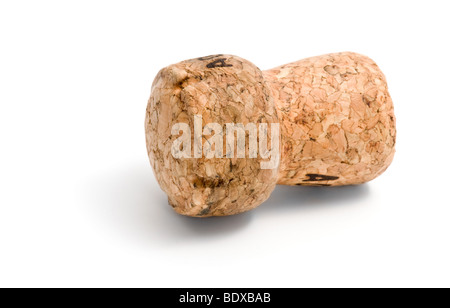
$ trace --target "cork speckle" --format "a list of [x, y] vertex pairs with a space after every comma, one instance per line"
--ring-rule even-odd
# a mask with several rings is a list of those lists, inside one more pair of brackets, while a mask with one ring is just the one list
[[339, 179], [339, 177], [337, 176], [333, 176], [317, 174], [306, 174], [306, 175], [308, 178], [302, 181], [305, 182], [323, 181], [331, 181]]
[[226, 58], [221, 58], [216, 60], [212, 62], [211, 62], [206, 65], [207, 68], [226, 67], [231, 67], [232, 65], [230, 64], [225, 62], [226, 60]]

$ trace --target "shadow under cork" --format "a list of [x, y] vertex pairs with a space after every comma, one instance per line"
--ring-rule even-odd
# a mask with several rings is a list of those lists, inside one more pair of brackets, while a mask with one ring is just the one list
[[359, 185], [340, 186], [330, 187], [298, 186], [277, 185], [277, 186], [267, 201], [257, 208], [260, 215], [268, 213], [273, 214], [283, 214], [287, 211], [294, 211], [318, 208], [340, 206], [338, 205], [346, 204], [346, 205], [355, 203], [366, 198], [370, 195], [370, 189], [368, 184], [363, 184]]
[[248, 226], [252, 218], [250, 213], [224, 217], [218, 217], [200, 218], [183, 216], [176, 213], [168, 203], [167, 196], [159, 187], [149, 166], [142, 165], [108, 172], [90, 180], [85, 186], [85, 195], [89, 210], [96, 220], [109, 226], [122, 235], [134, 238], [141, 238], [151, 243], [170, 243], [196, 239], [216, 239], [222, 236], [227, 236], [240, 231]]
[[241, 232], [250, 226], [252, 220], [265, 215], [286, 215], [309, 209], [313, 209], [338, 206], [344, 204], [356, 203], [369, 195], [369, 186], [365, 184], [356, 186], [330, 187], [287, 186], [278, 185], [267, 201], [252, 211], [232, 216], [201, 218], [188, 217], [177, 214], [168, 203], [167, 196], [159, 187], [149, 166], [140, 165], [127, 168], [113, 170], [88, 181], [84, 191], [89, 210], [97, 221], [108, 225], [122, 236], [134, 239], [143, 239], [147, 244], [164, 245], [181, 242], [214, 240]]

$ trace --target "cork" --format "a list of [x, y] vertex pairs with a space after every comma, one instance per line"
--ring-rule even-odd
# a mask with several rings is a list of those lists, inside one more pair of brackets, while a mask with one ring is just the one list
[[[277, 184], [296, 185], [330, 186], [359, 184], [372, 180], [386, 170], [393, 158], [396, 132], [392, 101], [389, 95], [384, 75], [373, 61], [365, 56], [354, 53], [344, 52], [310, 58], [263, 71], [247, 60], [231, 55], [215, 55], [188, 60], [163, 68], [157, 75], [153, 83], [151, 95], [147, 106], [145, 124], [147, 150], [154, 173], [161, 188], [167, 193], [169, 203], [178, 214], [199, 217], [233, 215], [255, 208], [267, 199]], [[250, 145], [252, 136], [250, 130], [245, 132], [245, 144], [230, 148], [237, 153], [240, 149], [242, 155], [229, 156], [229, 141], [224, 128], [230, 123], [239, 123], [246, 127], [253, 125], [275, 129], [279, 124], [280, 132], [280, 143], [275, 135], [267, 134], [267, 144], [280, 153], [280, 162], [268, 169], [260, 168], [267, 159], [262, 154], [255, 156]], [[188, 129], [191, 133], [187, 144], [195, 146], [188, 148], [182, 146], [174, 151], [177, 140]], [[216, 154], [212, 158], [204, 152], [207, 147]], [[212, 147], [210, 135], [219, 137]], [[261, 129], [256, 140], [262, 145]], [[209, 123], [215, 123], [214, 130], [207, 128]], [[174, 131], [175, 127], [185, 127]], [[174, 155], [182, 153], [182, 157]]]
[[392, 101], [389, 94], [385, 77], [374, 61], [364, 55], [348, 52], [344, 52], [314, 57], [281, 66], [264, 72], [264, 77], [268, 82], [281, 119], [282, 147], [281, 163], [278, 184], [293, 185], [335, 186], [342, 185], [359, 184], [370, 181], [385, 171], [392, 161], [394, 155], [396, 138], [395, 119]]
[[[162, 189], [167, 193], [170, 205], [180, 214], [199, 217], [231, 215], [252, 209], [266, 200], [275, 187], [278, 176], [278, 169], [260, 169], [261, 157], [253, 158], [215, 158], [207, 159], [203, 154], [201, 158], [174, 158], [171, 152], [171, 146], [177, 137], [171, 134], [171, 127], [177, 123], [186, 123], [194, 131], [194, 115], [202, 115], [202, 127], [208, 123], [217, 123], [223, 126], [227, 123], [279, 123], [278, 116], [270, 90], [261, 71], [254, 65], [248, 61], [235, 56], [222, 56], [218, 55], [189, 60], [164, 68], [158, 73], [152, 86], [152, 93], [148, 103], [145, 123], [148, 154], [157, 180]], [[202, 144], [207, 140], [203, 137]]]

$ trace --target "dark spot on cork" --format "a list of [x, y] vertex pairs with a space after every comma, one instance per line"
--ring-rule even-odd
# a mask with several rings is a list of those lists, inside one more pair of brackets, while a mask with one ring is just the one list
[[371, 97], [367, 95], [363, 95], [362, 98], [363, 102], [370, 108], [371, 107], [371, 103], [375, 102], [375, 98]]
[[230, 159], [229, 165], [230, 171], [234, 171], [232, 170], [235, 169], [237, 166], [233, 164], [231, 160]]
[[370, 103], [372, 103], [364, 96], [363, 95], [362, 99], [365, 104], [369, 107], [370, 107]]
[[220, 178], [216, 178], [212, 179], [208, 178], [197, 178], [193, 183], [193, 187], [196, 188], [213, 188], [221, 186], [225, 185], [224, 184], [224, 180]]
[[210, 208], [208, 205], [208, 207], [201, 210], [197, 215], [198, 216], [202, 216], [206, 215], [210, 212]]
[[203, 80], [204, 76], [200, 75], [196, 75], [198, 76], [194, 76], [195, 79], [201, 81]]
[[309, 178], [302, 181], [304, 182], [321, 181], [327, 181], [336, 180], [340, 178], [336, 176], [323, 175], [319, 174], [318, 174], [307, 174], [305, 175]]
[[220, 58], [206, 65], [207, 68], [227, 67], [232, 67], [232, 65], [225, 62], [226, 58]]
[[301, 186], [306, 186], [321, 187], [326, 187], [331, 186], [331, 184], [315, 183], [307, 183], [309, 184], [302, 183], [298, 183], [294, 185]]
[[202, 61], [209, 60], [210, 60], [217, 57], [223, 56], [223, 54], [218, 54], [214, 55], [211, 55], [197, 58], [197, 59]]
[[325, 71], [331, 75], [335, 75], [337, 74], [339, 70], [337, 66], [335, 65], [326, 65], [324, 68]]

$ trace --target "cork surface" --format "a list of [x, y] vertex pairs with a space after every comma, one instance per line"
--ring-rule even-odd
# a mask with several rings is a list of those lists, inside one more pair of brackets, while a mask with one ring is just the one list
[[[288, 64], [263, 72], [247, 60], [232, 55], [217, 55], [188, 60], [163, 68], [155, 78], [147, 108], [145, 126], [148, 155], [159, 185], [167, 193], [170, 205], [180, 214], [199, 217], [231, 215], [250, 210], [266, 200], [277, 184], [327, 186], [358, 184], [372, 180], [386, 170], [393, 158], [396, 134], [393, 107], [384, 75], [372, 60], [356, 53], [344, 52], [315, 57]], [[194, 131], [194, 115], [202, 115], [202, 128], [208, 123], [217, 123], [224, 127], [226, 123], [279, 123], [281, 136], [281, 161], [279, 167], [272, 169], [261, 169], [261, 158], [226, 158], [175, 158], [171, 152], [172, 144], [179, 137], [171, 134], [171, 129], [175, 123], [185, 123]], [[203, 145], [208, 142], [204, 135], [201, 140]], [[249, 145], [246, 141], [245, 150], [249, 154]], [[196, 149], [189, 149], [193, 157]], [[226, 138], [222, 138], [225, 149]]]
[[373, 61], [365, 56], [349, 52], [345, 52], [314, 57], [281, 66], [263, 73], [269, 84], [281, 119], [282, 148], [280, 172], [277, 184], [328, 186], [358, 184], [372, 180], [386, 170], [393, 158], [396, 134], [393, 106], [384, 75]]
[[[152, 93], [148, 103], [145, 122], [147, 149], [152, 167], [159, 184], [169, 197], [169, 202], [179, 214], [201, 217], [231, 215], [252, 209], [267, 199], [275, 187], [279, 169], [261, 169], [260, 164], [261, 158], [206, 158], [174, 158], [171, 153], [171, 146], [177, 136], [171, 136], [171, 127], [177, 123], [188, 123], [192, 132], [194, 128], [194, 115], [202, 115], [203, 125], [214, 122], [223, 126], [227, 123], [275, 123], [279, 122], [270, 90], [266, 84], [261, 71], [251, 63], [238, 57], [226, 55], [217, 55], [188, 60], [162, 69], [158, 74], [152, 86]], [[248, 154], [248, 143], [246, 143], [246, 151]], [[201, 142], [205, 143], [204, 136]]]

